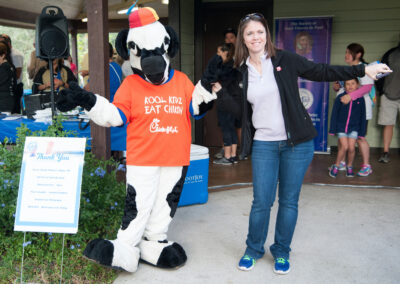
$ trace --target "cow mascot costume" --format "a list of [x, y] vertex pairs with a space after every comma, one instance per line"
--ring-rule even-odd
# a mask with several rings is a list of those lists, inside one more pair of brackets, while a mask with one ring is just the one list
[[158, 16], [152, 8], [138, 8], [129, 14], [129, 29], [121, 31], [116, 40], [116, 48], [121, 57], [130, 61], [134, 74], [127, 77], [117, 91], [112, 104], [102, 96], [85, 91], [75, 84], [71, 84], [69, 89], [61, 91], [56, 107], [61, 111], [67, 111], [79, 106], [84, 108], [92, 121], [103, 127], [119, 126], [129, 123], [127, 127], [127, 154], [126, 158], [127, 170], [126, 176], [127, 186], [125, 208], [121, 226], [115, 240], [96, 239], [89, 242], [83, 253], [86, 257], [102, 265], [131, 272], [136, 272], [139, 259], [161, 268], [173, 268], [183, 265], [187, 258], [184, 250], [178, 243], [167, 240], [168, 227], [176, 211], [190, 159], [191, 131], [190, 115], [200, 119], [211, 106], [217, 94], [209, 92], [210, 88], [203, 87], [201, 81], [195, 86], [184, 73], [171, 69], [170, 60], [177, 52], [179, 47], [178, 39], [173, 29], [158, 22]]

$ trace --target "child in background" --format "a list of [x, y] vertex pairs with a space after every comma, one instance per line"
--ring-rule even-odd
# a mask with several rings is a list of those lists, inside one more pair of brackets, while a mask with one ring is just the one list
[[[368, 120], [372, 120], [372, 108], [373, 104], [370, 97], [370, 94], [374, 84], [373, 80], [367, 76], [363, 76], [365, 77], [359, 78], [360, 86], [358, 90], [352, 93], [349, 93], [341, 98], [342, 103], [346, 104], [359, 98], [364, 97], [366, 109], [366, 117], [367, 123], [366, 130], [368, 127]], [[345, 62], [349, 65], [353, 66], [361, 64], [367, 64], [363, 57], [365, 52], [365, 51], [362, 45], [357, 43], [352, 43], [347, 46], [345, 54]], [[357, 139], [358, 148], [361, 154], [362, 160], [362, 165], [360, 170], [357, 175], [360, 176], [367, 176], [372, 174], [372, 168], [369, 160], [370, 152], [370, 148], [367, 140], [365, 137], [362, 139]], [[334, 82], [333, 87], [335, 91], [341, 93], [339, 84]], [[346, 166], [342, 160], [339, 170]], [[340, 148], [340, 142], [337, 147]]]
[[335, 164], [332, 165], [329, 170], [329, 175], [334, 178], [336, 177], [339, 169], [340, 162], [345, 160], [347, 155], [346, 177], [354, 177], [353, 167], [353, 163], [355, 155], [355, 143], [358, 138], [364, 138], [366, 131], [366, 122], [365, 101], [363, 97], [357, 99], [346, 104], [341, 102], [341, 98], [347, 94], [353, 92], [359, 88], [360, 84], [358, 79], [353, 79], [344, 82], [345, 92], [336, 97], [332, 111], [329, 134], [332, 135], [337, 134], [341, 147], [338, 148], [338, 152]]

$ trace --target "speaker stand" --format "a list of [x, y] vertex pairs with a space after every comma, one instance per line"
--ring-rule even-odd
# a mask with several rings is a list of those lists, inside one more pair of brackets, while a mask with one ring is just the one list
[[55, 118], [55, 110], [54, 93], [54, 74], [53, 65], [53, 61], [50, 57], [49, 59], [49, 63], [50, 77], [51, 90], [50, 94], [51, 102], [52, 120], [56, 119]]

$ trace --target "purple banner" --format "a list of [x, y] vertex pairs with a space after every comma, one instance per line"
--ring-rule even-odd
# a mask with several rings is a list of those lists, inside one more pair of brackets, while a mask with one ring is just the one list
[[[325, 63], [329, 64], [330, 60], [331, 38], [332, 17], [309, 17], [305, 18], [285, 18], [275, 19], [275, 29], [276, 47], [294, 52], [307, 58], [308, 59], [317, 63]], [[327, 152], [328, 120], [329, 88], [329, 82], [313, 82], [300, 77], [298, 82], [301, 99], [311, 118], [315, 127], [318, 132], [318, 136], [314, 139], [315, 151]]]

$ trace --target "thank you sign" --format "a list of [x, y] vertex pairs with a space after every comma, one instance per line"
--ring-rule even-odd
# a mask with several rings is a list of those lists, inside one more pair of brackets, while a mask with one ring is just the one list
[[77, 233], [78, 227], [80, 197], [85, 148], [86, 138], [46, 137], [27, 137], [25, 144], [21, 172], [14, 230], [19, 231], [44, 232], [67, 233]]

